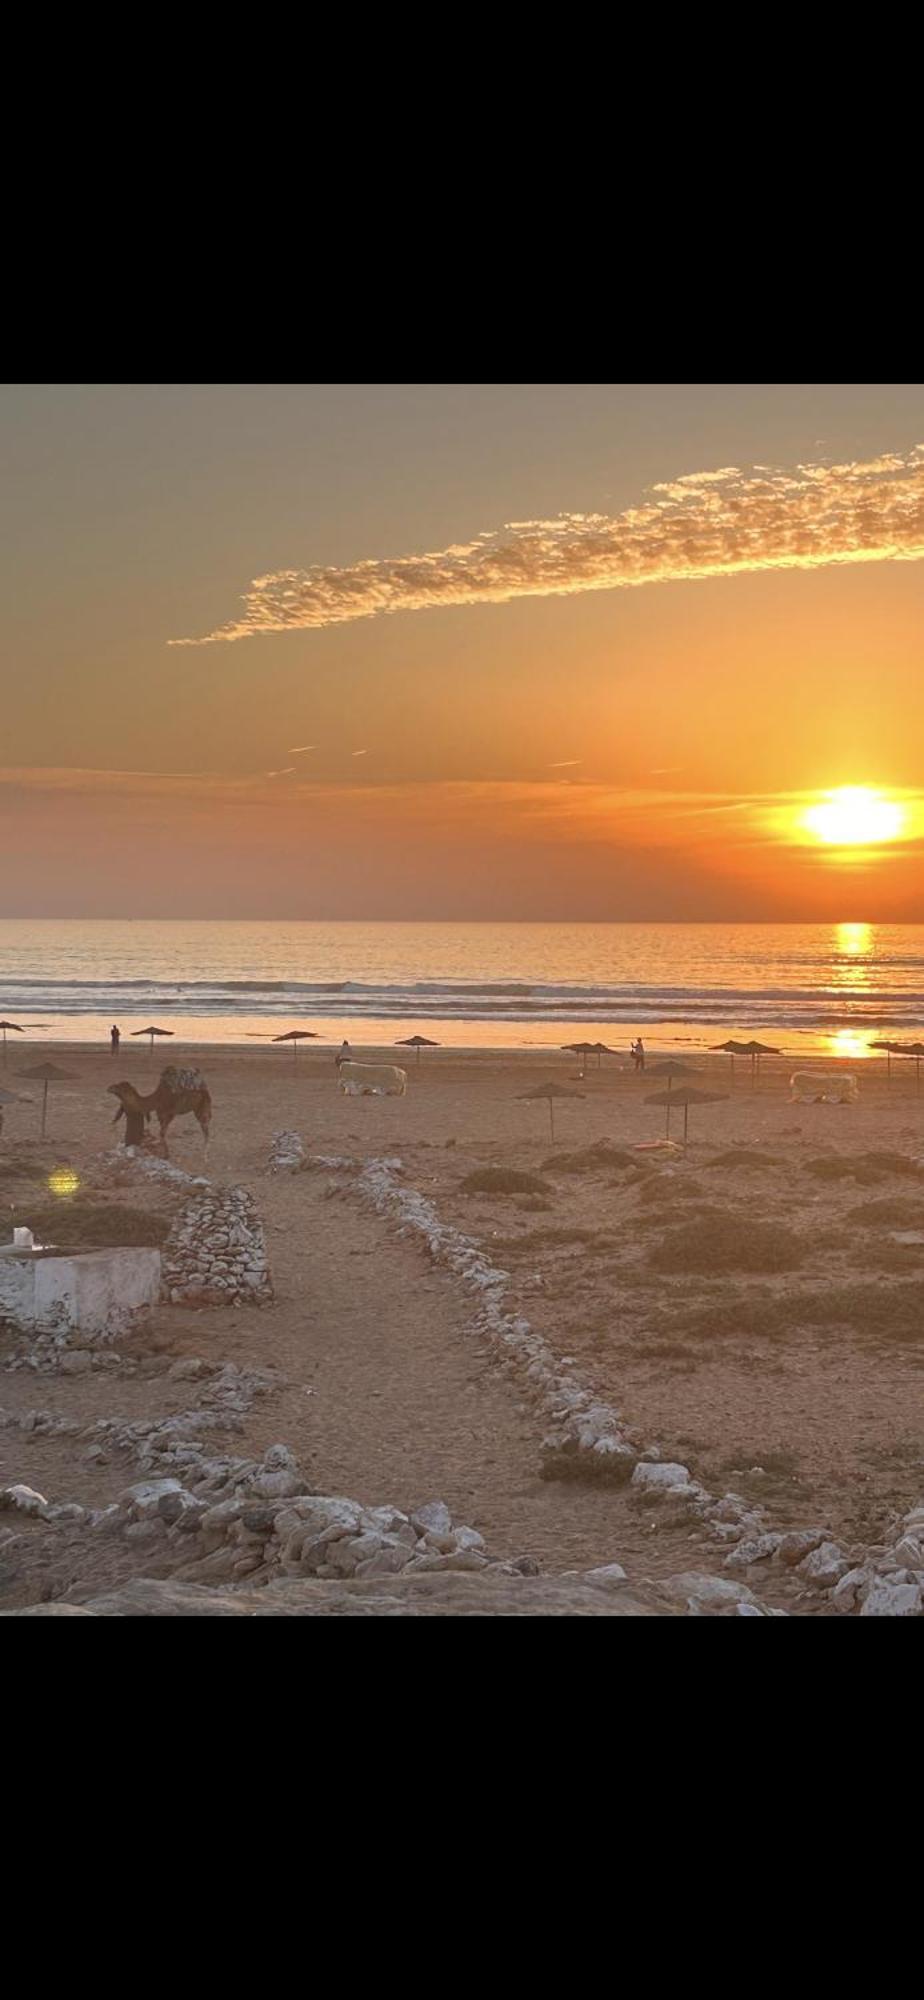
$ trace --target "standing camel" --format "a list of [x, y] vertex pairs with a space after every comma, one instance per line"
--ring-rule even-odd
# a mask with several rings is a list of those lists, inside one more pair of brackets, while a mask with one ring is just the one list
[[131, 1083], [118, 1083], [108, 1086], [108, 1093], [117, 1097], [127, 1119], [141, 1117], [143, 1121], [155, 1114], [158, 1120], [163, 1157], [169, 1157], [166, 1139], [167, 1130], [175, 1118], [190, 1113], [195, 1116], [203, 1135], [205, 1157], [207, 1161], [211, 1115], [211, 1098], [202, 1073], [198, 1068], [169, 1066], [163, 1070], [155, 1091], [145, 1096], [140, 1094]]

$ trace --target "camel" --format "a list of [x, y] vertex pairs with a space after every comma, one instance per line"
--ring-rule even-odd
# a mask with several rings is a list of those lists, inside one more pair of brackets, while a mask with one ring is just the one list
[[169, 1157], [166, 1139], [167, 1130], [176, 1117], [190, 1113], [194, 1115], [203, 1134], [205, 1155], [207, 1161], [211, 1112], [211, 1098], [202, 1073], [198, 1068], [179, 1068], [171, 1065], [162, 1071], [155, 1091], [143, 1097], [131, 1083], [118, 1083], [108, 1086], [108, 1093], [118, 1097], [120, 1106], [113, 1123], [125, 1114], [127, 1127], [126, 1143], [131, 1143], [130, 1132], [138, 1130], [137, 1119], [142, 1119], [141, 1129], [143, 1134], [145, 1120], [156, 1114], [159, 1123], [161, 1148], [164, 1157]]

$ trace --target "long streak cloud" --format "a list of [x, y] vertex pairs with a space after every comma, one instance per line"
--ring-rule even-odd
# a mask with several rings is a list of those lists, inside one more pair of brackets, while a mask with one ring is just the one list
[[643, 503], [614, 516], [567, 513], [554, 519], [514, 522], [438, 552], [361, 561], [349, 566], [276, 571], [253, 580], [238, 617], [202, 637], [171, 640], [171, 645], [201, 645], [287, 631], [313, 629], [385, 613], [508, 601], [522, 596], [558, 595], [777, 569], [924, 558], [924, 444], [904, 454], [888, 453], [867, 462], [799, 465], [793, 472], [754, 466], [748, 474], [734, 467], [684, 476], [653, 487]]

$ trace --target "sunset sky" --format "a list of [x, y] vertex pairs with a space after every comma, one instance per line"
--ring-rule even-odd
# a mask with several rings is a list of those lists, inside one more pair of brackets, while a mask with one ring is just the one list
[[[6, 387], [0, 393], [4, 475], [0, 915], [399, 918], [921, 920], [924, 915], [924, 387], [814, 386]], [[826, 795], [850, 786], [883, 793], [892, 817], [856, 821], [871, 840], [852, 839], [843, 807], [818, 820]]]

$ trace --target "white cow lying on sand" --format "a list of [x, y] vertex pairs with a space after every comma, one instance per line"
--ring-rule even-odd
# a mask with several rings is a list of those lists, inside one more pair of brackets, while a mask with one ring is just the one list
[[856, 1103], [858, 1096], [858, 1081], [855, 1075], [835, 1072], [826, 1074], [820, 1073], [804, 1072], [793, 1074], [790, 1079], [790, 1103], [828, 1102], [835, 1103]]
[[405, 1094], [407, 1082], [406, 1070], [395, 1066], [373, 1065], [343, 1059], [338, 1065], [340, 1090], [345, 1094], [400, 1095]]

